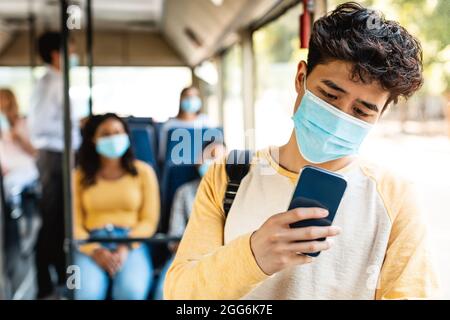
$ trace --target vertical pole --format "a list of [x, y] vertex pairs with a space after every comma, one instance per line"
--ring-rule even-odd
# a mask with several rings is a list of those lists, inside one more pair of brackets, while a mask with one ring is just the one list
[[245, 139], [246, 137], [245, 146], [246, 149], [255, 149], [255, 74], [254, 51], [252, 38], [252, 34], [248, 29], [242, 33], [242, 67], [243, 65], [242, 80], [243, 88], [242, 88], [244, 112], [244, 121]]
[[36, 60], [36, 18], [34, 12], [33, 4], [32, 0], [28, 0], [28, 9], [29, 13], [28, 22], [29, 34], [28, 32], [29, 40], [29, 56], [30, 72], [30, 76], [31, 84], [34, 84], [35, 80], [34, 69], [37, 65]]
[[218, 76], [217, 91], [218, 99], [219, 117], [218, 122], [221, 127], [224, 127], [224, 112], [225, 90], [225, 86], [224, 65], [224, 55], [222, 54], [216, 58], [216, 63], [218, 71]]
[[92, 0], [87, 0], [86, 7], [87, 29], [86, 39], [87, 61], [88, 70], [89, 92], [89, 99], [88, 103], [89, 109], [89, 115], [93, 115], [93, 91], [92, 93], [93, 87], [93, 32], [92, 9]]
[[309, 47], [309, 39], [311, 31], [311, 27], [312, 19], [310, 9], [311, 4], [312, 0], [303, 0], [303, 12], [300, 17], [300, 48], [304, 49]]
[[[72, 130], [71, 111], [69, 93], [69, 75], [68, 50], [69, 30], [67, 24], [68, 19], [67, 6], [67, 0], [61, 0], [61, 25], [62, 41], [61, 48], [63, 84], [64, 134], [63, 172], [63, 182], [65, 235], [66, 266], [72, 265], [72, 204], [71, 197], [72, 193], [71, 186], [72, 157], [72, 138], [71, 134]], [[68, 290], [68, 299], [73, 299], [73, 290]]]
[[36, 67], [36, 26], [35, 22], [36, 18], [32, 12], [31, 11], [28, 19], [29, 25], [29, 53], [30, 59], [29, 59], [31, 71]]
[[[5, 222], [5, 216], [6, 212], [4, 190], [3, 180], [3, 176], [0, 174], [0, 300], [4, 300], [8, 299], [8, 284], [9, 282], [6, 276], [6, 272], [5, 263], [6, 263], [4, 255], [5, 255], [4, 239], [5, 233], [4, 234]], [[2, 168], [0, 162], [0, 172]], [[1, 136], [1, 131], [0, 134]]]
[[195, 68], [193, 67], [190, 68], [191, 76], [191, 84], [192, 86], [197, 88], [200, 92], [200, 94], [202, 97], [202, 99], [204, 95], [203, 94], [201, 91], [201, 83], [200, 79], [196, 76], [195, 72]]

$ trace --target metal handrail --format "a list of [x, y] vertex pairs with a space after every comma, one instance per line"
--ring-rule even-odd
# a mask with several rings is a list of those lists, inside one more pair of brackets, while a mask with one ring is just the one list
[[[71, 239], [73, 239], [72, 218], [72, 186], [71, 177], [73, 165], [72, 138], [72, 124], [71, 109], [69, 93], [70, 84], [69, 73], [69, 49], [68, 45], [69, 35], [69, 29], [67, 24], [68, 18], [68, 0], [60, 0], [60, 19], [62, 40], [61, 47], [62, 77], [63, 75], [63, 117], [64, 139], [63, 162], [62, 166], [63, 170], [63, 187], [65, 234], [66, 266], [71, 266], [73, 259], [71, 247], [67, 247], [67, 244], [71, 244]], [[68, 298], [72, 300], [73, 298], [73, 290], [68, 290]]]
[[138, 242], [152, 244], [162, 244], [179, 241], [181, 240], [181, 237], [169, 236], [160, 233], [153, 236], [149, 238], [119, 238], [97, 237], [93, 237], [88, 239], [78, 240], [73, 240], [74, 245], [80, 245], [90, 243], [102, 242], [105, 243], [129, 243]]
[[86, 7], [86, 21], [87, 19], [86, 28], [87, 28], [86, 33], [86, 58], [88, 70], [88, 76], [89, 96], [88, 101], [89, 113], [90, 117], [93, 113], [93, 35], [93, 27], [92, 4], [92, 0], [87, 0]]

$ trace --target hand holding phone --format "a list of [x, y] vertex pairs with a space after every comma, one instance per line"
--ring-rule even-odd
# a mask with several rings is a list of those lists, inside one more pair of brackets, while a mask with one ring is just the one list
[[275, 273], [292, 266], [305, 264], [311, 262], [312, 258], [306, 255], [298, 253], [312, 253], [329, 249], [332, 244], [328, 241], [317, 241], [314, 239], [332, 237], [338, 235], [340, 231], [339, 227], [331, 226], [317, 227], [291, 228], [290, 225], [299, 221], [318, 219], [324, 218], [328, 216], [328, 211], [317, 208], [297, 208], [285, 212], [273, 215], [256, 231], [250, 236], [250, 244], [252, 252], [258, 265], [262, 271], [268, 275]]
[[[328, 216], [321, 218], [302, 220], [290, 224], [290, 228], [301, 228], [326, 226], [330, 226], [334, 219], [339, 206], [346, 189], [347, 183], [344, 177], [336, 173], [312, 166], [305, 166], [300, 176], [298, 183], [294, 192], [289, 206], [289, 210], [296, 208], [322, 208], [328, 210]], [[312, 253], [304, 253], [307, 255], [315, 257], [319, 255], [320, 251]], [[325, 241], [324, 237], [315, 239], [318, 241]]]

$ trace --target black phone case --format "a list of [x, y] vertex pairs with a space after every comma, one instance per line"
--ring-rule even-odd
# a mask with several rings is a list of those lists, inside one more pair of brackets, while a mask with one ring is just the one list
[[[297, 186], [288, 209], [316, 207], [327, 209], [330, 213], [326, 218], [320, 219], [312, 219], [300, 221], [290, 224], [290, 228], [301, 228], [315, 226], [330, 226], [334, 219], [340, 203], [347, 186], [347, 182], [341, 175], [322, 169], [306, 165], [302, 172]], [[321, 252], [307, 253], [305, 254], [316, 258]], [[326, 238], [321, 238], [316, 241], [324, 241]]]

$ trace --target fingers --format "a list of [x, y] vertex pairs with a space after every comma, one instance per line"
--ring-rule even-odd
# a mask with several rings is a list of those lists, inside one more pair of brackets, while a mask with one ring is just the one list
[[108, 274], [109, 272], [110, 276], [113, 276], [119, 271], [120, 267], [115, 264], [107, 264], [107, 269], [106, 267]]
[[314, 219], [318, 219], [322, 218], [327, 217], [329, 213], [326, 209], [318, 208], [297, 208], [286, 212], [278, 214], [273, 217], [277, 222], [283, 225], [288, 225], [295, 222], [303, 220]]
[[97, 260], [97, 264], [103, 269], [111, 276], [114, 274], [114, 267], [106, 258], [102, 257], [102, 258]]
[[115, 267], [109, 266], [111, 265], [107, 265], [105, 266], [105, 270], [112, 278], [116, 272], [114, 268]]
[[112, 276], [120, 269], [120, 260], [113, 252], [107, 251], [104, 255], [104, 263], [106, 271]]
[[112, 253], [113, 257], [113, 258], [118, 269], [119, 270], [120, 270], [125, 262], [127, 256], [125, 254], [115, 251], [117, 252]]
[[[327, 224], [319, 224], [329, 215], [328, 211], [321, 208], [299, 208], [275, 215], [270, 218], [255, 232], [251, 235], [251, 248], [259, 266], [267, 274], [273, 274], [290, 266], [301, 264], [309, 263], [313, 261], [312, 257], [305, 255], [330, 249], [330, 241], [318, 241], [318, 239], [332, 237], [338, 235], [341, 231], [339, 227], [333, 226]], [[305, 220], [318, 220], [318, 222], [309, 227], [290, 228], [291, 223]]]
[[332, 244], [332, 240], [328, 239], [324, 241], [312, 241], [297, 243], [292, 243], [287, 246], [287, 250], [293, 253], [302, 253], [304, 254], [309, 253], [313, 253], [327, 250], [331, 248]]
[[327, 241], [314, 241], [302, 243], [296, 243], [290, 244], [287, 248], [286, 254], [283, 256], [286, 257], [280, 260], [283, 262], [283, 269], [291, 266], [299, 265], [308, 264], [314, 261], [314, 258], [305, 254], [309, 253], [313, 253], [326, 250], [331, 247], [331, 241], [325, 240]]
[[329, 226], [327, 227], [315, 227], [297, 228], [293, 228], [285, 231], [283, 238], [287, 241], [315, 240], [322, 238], [332, 237], [340, 234], [341, 230], [338, 226]]
[[291, 264], [292, 266], [299, 265], [307, 264], [312, 262], [313, 260], [313, 258], [309, 256], [298, 254], [294, 254], [291, 258]]
[[119, 256], [113, 253], [110, 258], [110, 263], [114, 271], [115, 272], [119, 271], [121, 267], [121, 261]]
[[304, 254], [318, 252], [326, 250], [330, 248], [332, 244], [332, 241], [327, 240], [325, 241], [314, 241], [302, 243], [298, 243], [290, 245], [289, 250], [290, 250], [289, 257], [289, 265], [292, 266], [308, 264], [314, 261], [314, 258]]

